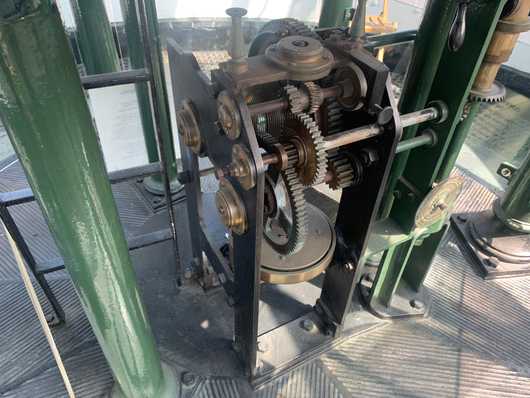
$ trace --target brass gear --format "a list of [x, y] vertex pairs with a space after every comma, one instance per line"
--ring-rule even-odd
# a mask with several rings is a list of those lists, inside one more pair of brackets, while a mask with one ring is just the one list
[[317, 123], [307, 113], [300, 113], [296, 115], [291, 115], [287, 118], [286, 129], [287, 141], [290, 138], [297, 137], [302, 141], [304, 149], [304, 161], [297, 165], [296, 169], [301, 183], [305, 186], [312, 186], [323, 182], [326, 174], [327, 166], [327, 153], [324, 146], [324, 141]]
[[292, 85], [284, 85], [284, 91], [286, 95], [289, 105], [289, 109], [292, 114], [297, 115], [304, 111], [304, 106], [302, 100], [302, 96], [298, 88]]
[[283, 255], [288, 255], [296, 253], [303, 247], [307, 233], [307, 220], [306, 205], [303, 186], [299, 182], [297, 174], [294, 168], [289, 167], [280, 173], [282, 179], [284, 184], [287, 198], [291, 211], [291, 220], [289, 230], [285, 231], [287, 236], [280, 242], [270, 236], [274, 234], [271, 227], [266, 224], [278, 219], [280, 224], [285, 221], [281, 218], [284, 214], [280, 208], [275, 212], [274, 217], [265, 218], [264, 237], [274, 250]]
[[341, 189], [348, 187], [352, 185], [354, 180], [354, 170], [350, 161], [346, 156], [337, 153], [330, 156], [328, 160], [328, 170], [332, 177], [327, 183], [330, 188], [334, 190]]
[[309, 100], [309, 108], [307, 113], [312, 114], [318, 111], [324, 100], [322, 90], [320, 86], [313, 82], [304, 82], [301, 87], [307, 92]]

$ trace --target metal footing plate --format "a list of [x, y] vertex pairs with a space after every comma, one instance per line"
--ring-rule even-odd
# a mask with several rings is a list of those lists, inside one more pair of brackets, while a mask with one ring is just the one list
[[464, 213], [456, 214], [451, 217], [451, 222], [459, 236], [461, 244], [467, 251], [483, 277], [487, 279], [504, 278], [518, 276], [530, 276], [530, 235], [513, 231], [503, 225], [493, 214], [492, 210], [486, 210], [478, 213]]

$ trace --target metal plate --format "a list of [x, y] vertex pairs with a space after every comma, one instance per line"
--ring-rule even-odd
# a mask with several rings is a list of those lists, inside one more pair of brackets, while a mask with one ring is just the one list
[[264, 238], [262, 242], [262, 257], [261, 280], [270, 283], [296, 283], [308, 280], [315, 277], [325, 270], [331, 261], [336, 243], [335, 233], [333, 227], [325, 214], [314, 206], [307, 204], [308, 224], [308, 233], [306, 240], [302, 249], [294, 254], [289, 256], [285, 256], [276, 252]]

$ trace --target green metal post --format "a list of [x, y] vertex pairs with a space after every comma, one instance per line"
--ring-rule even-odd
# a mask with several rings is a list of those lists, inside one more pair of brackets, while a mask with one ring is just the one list
[[467, 114], [465, 118], [460, 122], [456, 128], [448, 149], [447, 154], [443, 161], [443, 163], [438, 174], [437, 180], [441, 181], [449, 177], [456, 163], [458, 157], [474, 120], [480, 109], [480, 102], [471, 102], [466, 105], [470, 108], [466, 111]]
[[120, 62], [111, 28], [103, 0], [71, 0], [71, 4], [76, 22], [79, 47], [86, 70], [87, 74], [98, 74], [120, 71]]
[[56, 5], [48, 0], [13, 0], [0, 2], [0, 116], [55, 240], [95, 334], [116, 379], [116, 396], [135, 397], [174, 397], [176, 393], [176, 381], [170, 368], [162, 364], [140, 295], [105, 167], [97, 136], [85, 98], [81, 83]]
[[[144, 54], [144, 48], [142, 44], [142, 39], [136, 7], [134, 0], [121, 0], [121, 7], [127, 39], [128, 47], [128, 52], [131, 68], [140, 69], [145, 67]], [[154, 163], [159, 161], [159, 157], [153, 121], [148, 83], [136, 83], [136, 91], [143, 131], [144, 139], [148, 157], [150, 163]], [[167, 135], [165, 141], [172, 151], [169, 158], [174, 159], [172, 132], [170, 122], [164, 107], [161, 111], [162, 117], [163, 132]], [[149, 191], [156, 194], [163, 194], [163, 187], [160, 175], [155, 175], [144, 179], [144, 184]], [[172, 191], [178, 190], [180, 186], [176, 178], [176, 174], [175, 163], [173, 163], [170, 172], [172, 179]], [[151, 4], [150, 17], [157, 21], [156, 11]], [[165, 79], [161, 82], [165, 85]]]
[[[411, 61], [402, 93], [399, 107], [402, 114], [416, 111], [425, 108], [441, 57], [447, 45], [448, 37], [459, 1], [455, 0], [446, 1], [430, 0], [427, 4], [421, 24], [414, 45]], [[403, 152], [395, 158], [387, 184], [386, 192], [382, 202], [381, 212], [381, 218], [385, 218], [389, 215], [394, 198], [393, 194], [398, 180], [405, 169], [410, 152]], [[417, 132], [418, 126], [412, 126], [404, 129], [402, 140], [413, 138]]]
[[349, 19], [346, 15], [346, 12], [352, 8], [353, 0], [324, 0], [318, 24], [319, 28], [323, 28], [344, 26], [348, 26]]
[[[159, 111], [159, 118], [160, 128], [164, 138], [164, 148], [166, 157], [169, 161], [168, 174], [170, 181], [170, 186], [172, 193], [180, 190], [182, 186], [177, 179], [177, 175], [176, 158], [174, 148], [174, 141], [170, 116], [166, 82], [163, 63], [162, 53], [155, 0], [145, 0], [146, 15], [149, 33], [152, 40], [148, 47], [150, 48], [153, 69], [151, 72], [153, 76], [152, 84], [154, 84], [158, 101], [156, 102], [161, 105]], [[163, 184], [161, 179], [145, 179], [146, 187], [151, 193], [162, 195], [164, 192]], [[132, 24], [132, 16], [137, 17], [137, 10], [132, 15], [135, 1], [129, 0], [128, 8], [130, 9], [128, 21]], [[141, 31], [138, 24], [138, 18], [135, 18], [136, 24], [134, 36]], [[132, 46], [142, 43], [140, 36], [134, 40], [141, 40]], [[139, 52], [134, 57], [140, 57]], [[151, 138], [149, 138], [151, 144]]]
[[509, 184], [507, 189], [502, 199], [494, 204], [494, 211], [497, 217], [503, 221], [508, 227], [519, 232], [530, 233], [530, 154], [528, 154], [520, 167], [515, 173]]

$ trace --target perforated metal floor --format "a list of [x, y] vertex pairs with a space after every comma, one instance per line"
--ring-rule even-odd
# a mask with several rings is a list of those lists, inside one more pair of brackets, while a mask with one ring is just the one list
[[[174, 263], [172, 258], [151, 265], [152, 249], [159, 253], [170, 249], [166, 242], [159, 247], [136, 250], [132, 255], [140, 285], [163, 358], [198, 375], [196, 384], [186, 392], [186, 396], [201, 397], [371, 397], [530, 397], [530, 278], [520, 278], [484, 281], [462, 254], [452, 230], [446, 238], [426, 282], [434, 301], [430, 319], [389, 323], [375, 331], [352, 338], [308, 363], [254, 391], [232, 371], [238, 363], [230, 350], [232, 315], [221, 290], [215, 290], [206, 294], [193, 286], [177, 291], [174, 276]], [[49, 349], [15, 267], [4, 238], [0, 236], [0, 397], [65, 397], [66, 393]], [[67, 273], [63, 271], [50, 274], [51, 285], [67, 315], [67, 324], [54, 329], [54, 336], [64, 360], [77, 397], [103, 397], [112, 384], [112, 376], [78, 301]], [[124, 183], [114, 187], [123, 225], [129, 235], [137, 233], [155, 216], [130, 184]], [[33, 204], [16, 209], [16, 216], [37, 257], [44, 259], [57, 254], [37, 207]], [[467, 176], [464, 194], [458, 202], [458, 211], [477, 211], [487, 206], [494, 195]], [[25, 179], [16, 163], [0, 173], [0, 191], [25, 187]], [[317, 194], [310, 194], [312, 203], [324, 200]], [[191, 313], [196, 314], [193, 323], [183, 321]], [[334, 208], [328, 201], [323, 205], [331, 214]], [[184, 217], [184, 207], [178, 207], [179, 217]], [[45, 311], [49, 309], [40, 291]]]

